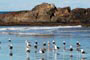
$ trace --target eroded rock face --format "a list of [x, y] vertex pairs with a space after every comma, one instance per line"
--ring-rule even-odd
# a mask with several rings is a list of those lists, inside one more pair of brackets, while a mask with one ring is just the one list
[[66, 7], [64, 8], [59, 8], [55, 11], [54, 15], [51, 20], [52, 22], [63, 23], [67, 23], [70, 15], [71, 10], [70, 7]]
[[[42, 25], [44, 22], [44, 24], [48, 23], [53, 23], [68, 24], [78, 24], [85, 23], [83, 24], [88, 23], [89, 25], [90, 21], [90, 8], [84, 9], [86, 8], [76, 8], [72, 10], [71, 11], [70, 7], [58, 8], [56, 8], [54, 4], [43, 3], [41, 4], [36, 6], [30, 11], [23, 11], [11, 12], [7, 14], [0, 14], [0, 25], [18, 25], [16, 24], [20, 25], [21, 24], [32, 25], [31, 23], [35, 23], [33, 25], [35, 24], [37, 25], [38, 24]], [[50, 24], [52, 25], [54, 24]]]
[[31, 10], [34, 11], [37, 13], [37, 22], [52, 22], [50, 21], [52, 16], [53, 16], [56, 9], [55, 5], [46, 3], [45, 3], [38, 5], [34, 8]]

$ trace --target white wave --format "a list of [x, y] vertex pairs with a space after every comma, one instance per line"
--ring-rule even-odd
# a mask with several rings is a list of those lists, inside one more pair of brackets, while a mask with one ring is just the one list
[[0, 32], [0, 34], [4, 34], [11, 35], [23, 35], [21, 36], [25, 35], [28, 36], [26, 35], [31, 36], [36, 36], [41, 35], [43, 36], [48, 35], [46, 36], [50, 35], [54, 35], [51, 33], [46, 33], [48, 34], [40, 33], [28, 33], [16, 32]]
[[79, 28], [83, 26], [79, 25], [76, 25], [78, 26], [52, 26], [42, 27], [44, 26], [40, 27], [42, 26], [34, 27], [12, 27], [0, 28], [0, 31], [7, 30], [18, 30], [22, 31], [27, 30], [38, 30], [45, 29], [43, 30], [48, 29], [53, 29], [66, 28]]

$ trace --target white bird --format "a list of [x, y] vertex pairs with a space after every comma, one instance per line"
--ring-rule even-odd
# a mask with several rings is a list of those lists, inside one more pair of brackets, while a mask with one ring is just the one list
[[30, 53], [30, 47], [27, 46], [26, 48], [26, 52]]
[[78, 48], [80, 46], [80, 42], [78, 40], [76, 44], [77, 46]]
[[29, 43], [27, 39], [25, 42], [27, 47], [28, 46], [31, 47], [30, 41]]
[[54, 44], [56, 44], [54, 40], [51, 42]]
[[70, 51], [73, 51], [72, 45], [70, 45]]
[[11, 43], [9, 46], [10, 51], [11, 50], [13, 49], [13, 45]]
[[56, 51], [57, 49], [57, 47], [55, 43], [54, 48]]
[[85, 54], [85, 52], [82, 48], [81, 50], [81, 53], [84, 54]]
[[9, 37], [8, 42], [11, 42], [11, 38], [10, 39]]
[[82, 58], [82, 59], [86, 59], [85, 54], [86, 52], [82, 49], [81, 48]]
[[65, 51], [66, 49], [65, 44], [66, 46], [66, 41], [63, 41], [64, 49]]
[[71, 53], [70, 52], [70, 57], [73, 57], [72, 53], [73, 49], [72, 45], [70, 45], [70, 49], [69, 49]]
[[39, 52], [40, 53], [45, 53], [45, 50], [44, 49], [40, 49]]
[[43, 46], [46, 46], [46, 44], [47, 43], [43, 42]]
[[63, 45], [66, 45], [66, 41], [63, 41]]

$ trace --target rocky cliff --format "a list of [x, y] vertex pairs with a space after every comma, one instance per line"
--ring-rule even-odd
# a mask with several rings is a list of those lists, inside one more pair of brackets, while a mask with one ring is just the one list
[[5, 14], [0, 14], [0, 25], [40, 25], [38, 26], [43, 25], [48, 25], [46, 26], [51, 25], [49, 26], [58, 25], [79, 25], [80, 24], [85, 25], [89, 25], [90, 23], [90, 8], [84, 9], [86, 8], [76, 8], [72, 10], [71, 9], [70, 7], [58, 8], [56, 8], [54, 4], [42, 3], [42, 4], [35, 6], [32, 10], [28, 11], [22, 11], [12, 12]]

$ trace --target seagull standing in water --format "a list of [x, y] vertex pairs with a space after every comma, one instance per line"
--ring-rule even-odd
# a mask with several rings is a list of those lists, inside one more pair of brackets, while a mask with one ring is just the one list
[[48, 40], [48, 50], [50, 50], [50, 42]]
[[66, 41], [63, 41], [64, 49], [65, 51], [66, 49]]
[[46, 42], [43, 42], [43, 50], [46, 51]]
[[61, 48], [57, 47], [56, 42], [53, 40], [52, 44], [53, 43], [54, 50], [60, 49]]
[[9, 37], [8, 42], [11, 43], [11, 38], [10, 39]]
[[80, 51], [80, 42], [78, 40], [76, 44], [77, 46], [77, 51]]
[[73, 49], [71, 44], [70, 46], [70, 49], [69, 49], [71, 53], [70, 56], [71, 57], [73, 57], [72, 53]]
[[46, 44], [47, 43], [43, 42], [43, 48], [40, 48], [39, 53], [45, 53], [46, 51]]
[[82, 49], [81, 48], [82, 58], [85, 59], [85, 54], [86, 52]]

